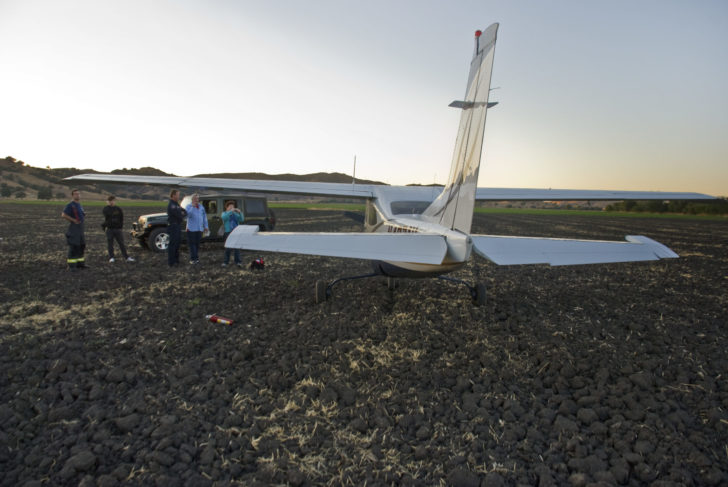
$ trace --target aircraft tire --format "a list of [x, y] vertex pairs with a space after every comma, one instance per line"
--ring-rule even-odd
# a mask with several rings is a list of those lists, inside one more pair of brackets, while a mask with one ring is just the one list
[[485, 304], [486, 300], [486, 289], [485, 284], [481, 283], [476, 283], [475, 288], [474, 304], [477, 306], [481, 306]]
[[326, 292], [327, 285], [323, 280], [318, 280], [315, 284], [315, 304], [321, 304], [326, 301], [327, 297]]
[[395, 278], [391, 277], [387, 277], [387, 286], [389, 290], [393, 290], [397, 288], [397, 282]]

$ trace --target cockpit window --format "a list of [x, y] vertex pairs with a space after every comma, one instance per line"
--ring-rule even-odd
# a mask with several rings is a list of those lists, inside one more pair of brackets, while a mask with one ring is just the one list
[[428, 201], [397, 201], [391, 203], [391, 208], [392, 214], [397, 215], [407, 214], [412, 215], [418, 215], [423, 213], [431, 203]]

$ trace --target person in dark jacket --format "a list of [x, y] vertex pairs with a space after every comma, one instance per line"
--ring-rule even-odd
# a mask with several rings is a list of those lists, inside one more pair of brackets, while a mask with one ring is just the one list
[[68, 269], [72, 271], [86, 268], [84, 254], [86, 243], [85, 244], [84, 225], [85, 213], [80, 203], [80, 191], [76, 189], [71, 190], [72, 200], [65, 207], [61, 214], [62, 218], [69, 222], [69, 226], [66, 232], [66, 238], [69, 249], [67, 259]]
[[109, 262], [111, 263], [115, 262], [114, 251], [114, 239], [118, 243], [121, 252], [124, 258], [127, 262], [133, 262], [136, 260], [128, 255], [124, 242], [123, 233], [123, 211], [115, 203], [115, 196], [111, 195], [107, 199], [107, 205], [103, 209], [104, 221], [102, 225], [106, 233]]
[[168, 233], [169, 237], [168, 254], [168, 264], [170, 267], [179, 265], [179, 251], [181, 239], [181, 227], [183, 220], [186, 215], [186, 211], [179, 205], [179, 201], [180, 195], [179, 190], [173, 189], [170, 193], [170, 198], [167, 209], [168, 221]]

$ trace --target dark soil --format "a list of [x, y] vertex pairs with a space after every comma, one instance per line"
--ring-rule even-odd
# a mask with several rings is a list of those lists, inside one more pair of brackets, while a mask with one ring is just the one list
[[[87, 262], [91, 269], [72, 273], [65, 270], [64, 225], [58, 216], [62, 207], [0, 204], [0, 274], [0, 485], [22, 485], [344, 485], [722, 485], [728, 481], [728, 222], [589, 217], [475, 216], [474, 232], [622, 240], [625, 234], [644, 234], [664, 243], [683, 256], [672, 261], [551, 268], [543, 266], [497, 267], [479, 258], [454, 276], [487, 284], [487, 305], [475, 308], [465, 287], [436, 280], [404, 281], [392, 292], [383, 278], [339, 283], [327, 304], [313, 305], [314, 281], [370, 271], [367, 262], [245, 252], [244, 259], [265, 258], [265, 271], [221, 267], [222, 245], [203, 246], [200, 265], [168, 270], [166, 257], [129, 245], [138, 262], [108, 264], [99, 207], [89, 209]], [[359, 230], [359, 226], [341, 212], [278, 210], [279, 230]], [[231, 327], [207, 322], [204, 317], [212, 312], [236, 320]], [[126, 209], [127, 222], [150, 209]]]

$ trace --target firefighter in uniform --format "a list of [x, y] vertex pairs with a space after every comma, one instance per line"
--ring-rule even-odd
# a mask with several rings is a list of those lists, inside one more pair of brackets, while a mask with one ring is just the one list
[[85, 213], [80, 203], [80, 192], [77, 188], [71, 191], [72, 199], [66, 206], [60, 216], [69, 222], [69, 226], [66, 232], [66, 238], [69, 249], [67, 259], [68, 269], [73, 271], [77, 269], [82, 269], [86, 268], [84, 255], [85, 247], [84, 223]]

